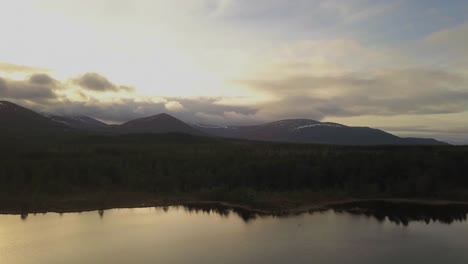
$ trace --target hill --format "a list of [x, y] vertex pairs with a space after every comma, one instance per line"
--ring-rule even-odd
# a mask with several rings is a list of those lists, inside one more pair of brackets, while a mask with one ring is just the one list
[[326, 122], [320, 122], [315, 120], [303, 119], [288, 119], [259, 125], [245, 126], [224, 126], [224, 127], [205, 125], [193, 125], [198, 129], [206, 133], [221, 137], [232, 138], [237, 138], [264, 141], [282, 142], [305, 143], [340, 145], [444, 145], [445, 143], [431, 139], [409, 138], [401, 138], [381, 130], [367, 127], [352, 127], [336, 123]]
[[157, 115], [136, 119], [129, 121], [119, 126], [117, 126], [117, 130], [121, 133], [139, 133], [143, 134], [148, 133], [154, 133], [158, 134], [165, 133], [181, 133], [193, 135], [203, 135], [203, 133], [189, 125], [170, 115], [163, 113]]
[[14, 139], [23, 139], [29, 137], [42, 136], [46, 136], [69, 133], [72, 129], [66, 125], [56, 122], [49, 118], [39, 114], [33, 111], [10, 102], [6, 101], [0, 101], [0, 121], [1, 126], [0, 135], [7, 138]]

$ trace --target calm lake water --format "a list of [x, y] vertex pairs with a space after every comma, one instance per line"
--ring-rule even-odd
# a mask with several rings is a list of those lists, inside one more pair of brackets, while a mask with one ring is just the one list
[[403, 215], [396, 216], [384, 216], [377, 214], [361, 214], [342, 212], [332, 210], [284, 217], [264, 216], [254, 218], [245, 214], [240, 215], [226, 210], [215, 212], [208, 210], [195, 210], [182, 207], [163, 208], [119, 209], [96, 212], [58, 214], [52, 213], [23, 216], [13, 215], [0, 215], [0, 263], [10, 264], [35, 263], [199, 263], [207, 264], [236, 263], [393, 263], [468, 263], [468, 226], [465, 213], [455, 212], [453, 217], [443, 216], [407, 217]]

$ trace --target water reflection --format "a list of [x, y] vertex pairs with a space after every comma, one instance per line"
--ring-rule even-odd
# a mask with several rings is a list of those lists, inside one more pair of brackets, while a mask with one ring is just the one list
[[437, 222], [445, 224], [451, 224], [455, 222], [463, 222], [467, 220], [468, 209], [468, 205], [458, 204], [437, 205], [425, 204], [420, 204], [405, 202], [398, 203], [394, 202], [378, 201], [366, 201], [364, 202], [355, 202], [338, 205], [332, 207], [335, 212], [344, 212], [357, 215], [364, 215], [375, 219], [380, 222], [387, 220], [398, 225], [408, 226], [412, 222], [424, 222], [428, 224], [432, 222]]
[[23, 221], [27, 220], [28, 216], [28, 213], [21, 213], [21, 215], [20, 216]]
[[[468, 210], [468, 206], [461, 204], [434, 205], [413, 203], [407, 202], [401, 203], [381, 201], [362, 201], [360, 202], [354, 202], [330, 206], [330, 209], [338, 213], [347, 213], [355, 215], [362, 215], [373, 218], [380, 222], [389, 221], [397, 225], [407, 226], [412, 222], [424, 222], [428, 224], [432, 222], [437, 222], [445, 224], [451, 224], [455, 222], [463, 222], [467, 220]], [[244, 222], [248, 222], [254, 220], [259, 217], [267, 216], [280, 217], [286, 217], [295, 215], [304, 214], [304, 212], [298, 213], [292, 213], [282, 212], [271, 214], [258, 211], [253, 211], [241, 208], [230, 208], [225, 206], [214, 204], [205, 204], [201, 205], [183, 205], [183, 208], [188, 212], [215, 214], [226, 217], [232, 213], [241, 218]], [[307, 213], [313, 214], [318, 211], [311, 211]]]
[[231, 208], [224, 206], [216, 204], [187, 204], [182, 206], [187, 212], [192, 213], [197, 213], [214, 214], [219, 215], [223, 217], [228, 217], [232, 213], [233, 213], [240, 217], [244, 222], [248, 222], [255, 219], [262, 214], [258, 212], [253, 211], [241, 208]]
[[[394, 204], [363, 203], [346, 205], [319, 213], [305, 213], [299, 216], [281, 214], [271, 217], [262, 213], [224, 207], [212, 204], [161, 207], [153, 208], [120, 209], [64, 214], [62, 218], [57, 214], [30, 214], [24, 222], [19, 215], [0, 215], [0, 263], [19, 264], [45, 263], [52, 264], [113, 263], [117, 264], [132, 263], [163, 263], [226, 264], [249, 263], [262, 264], [305, 263], [361, 263], [365, 264], [376, 263], [386, 264], [401, 263], [442, 263], [461, 264], [468, 263], [468, 246], [466, 242], [468, 223], [447, 225], [439, 223], [439, 219], [452, 219], [446, 215], [454, 216], [451, 221], [464, 221], [466, 215], [465, 210], [454, 210], [462, 214], [452, 214], [451, 206], [442, 209], [444, 214], [431, 207], [418, 214], [420, 209], [404, 204], [395, 209]], [[431, 224], [427, 226], [424, 222], [412, 223], [408, 228], [401, 225], [414, 220], [427, 219]], [[374, 220], [375, 216], [386, 223], [381, 224]], [[370, 217], [351, 215], [348, 211]], [[439, 213], [431, 215], [434, 210]]]
[[[467, 220], [468, 210], [468, 205], [460, 204], [453, 204], [437, 205], [403, 202], [371, 201], [359, 201], [333, 205], [321, 210], [315, 210], [307, 212], [295, 212], [297, 213], [283, 212], [269, 213], [258, 210], [256, 211], [241, 207], [230, 207], [220, 204], [214, 203], [192, 204], [186, 204], [179, 206], [173, 208], [183, 208], [187, 213], [204, 214], [213, 214], [226, 218], [232, 214], [237, 216], [247, 223], [261, 217], [290, 217], [296, 215], [307, 214], [313, 214], [319, 211], [323, 211], [332, 210], [337, 213], [346, 213], [354, 215], [362, 215], [373, 218], [379, 222], [388, 221], [397, 225], [407, 226], [412, 222], [424, 222], [428, 224], [432, 222], [437, 222], [445, 224], [451, 224], [455, 222], [463, 222]], [[166, 206], [156, 208], [166, 213], [169, 212], [171, 207]], [[19, 217], [25, 222], [28, 218], [28, 213], [22, 213]], [[97, 210], [100, 219], [104, 218], [105, 210]]]

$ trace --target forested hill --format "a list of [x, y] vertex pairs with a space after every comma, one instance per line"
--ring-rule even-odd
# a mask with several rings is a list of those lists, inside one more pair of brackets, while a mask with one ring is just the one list
[[260, 193], [278, 194], [277, 199], [292, 193], [302, 202], [311, 201], [308, 195], [312, 194], [345, 197], [400, 197], [450, 199], [468, 200], [468, 147], [442, 146], [336, 146], [301, 144], [264, 143], [239, 140], [226, 140], [177, 134], [150, 135], [138, 135], [94, 136], [78, 138], [60, 143], [29, 145], [3, 145], [0, 154], [0, 193], [5, 197], [19, 199], [23, 197], [36, 201], [43, 197], [62, 197], [98, 193], [140, 193], [163, 196], [186, 195], [211, 200], [256, 203]]

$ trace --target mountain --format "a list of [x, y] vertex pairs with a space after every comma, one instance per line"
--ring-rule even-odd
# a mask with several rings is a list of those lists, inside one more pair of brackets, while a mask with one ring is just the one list
[[108, 131], [112, 129], [112, 126], [87, 116], [65, 116], [55, 115], [51, 114], [53, 115], [47, 115], [47, 118], [48, 117], [54, 121], [61, 123], [69, 127], [81, 130], [98, 131]]
[[46, 135], [70, 132], [71, 130], [69, 126], [56, 122], [49, 118], [39, 114], [33, 111], [10, 102], [6, 101], [0, 101], [0, 126], [1, 124], [0, 134], [4, 136], [18, 138], [22, 138], [26, 136], [42, 135]]
[[50, 114], [46, 115], [42, 115], [28, 109], [7, 101], [0, 101], [0, 122], [1, 126], [0, 135], [5, 135], [9, 138], [13, 137], [18, 138], [23, 138], [27, 136], [42, 135], [61, 135], [72, 132], [86, 131], [125, 134], [136, 134], [169, 133], [173, 132], [178, 133], [194, 135], [206, 135], [193, 127], [165, 113], [137, 119], [129, 121], [121, 125], [109, 125], [90, 117], [84, 116], [63, 116]]
[[157, 115], [136, 119], [129, 121], [117, 127], [118, 131], [121, 133], [170, 133], [174, 132], [195, 135], [205, 135], [195, 128], [191, 126], [168, 114], [163, 113]]
[[210, 135], [219, 137], [278, 142], [309, 143], [343, 145], [440, 145], [447, 144], [433, 139], [417, 138], [402, 138], [380, 130], [367, 127], [352, 127], [330, 122], [322, 122], [306, 119], [295, 119], [283, 120], [259, 125], [245, 126], [215, 126], [198, 124], [191, 126], [174, 117], [164, 113], [147, 117], [132, 120], [120, 125], [108, 125], [90, 117], [82, 116], [63, 116], [53, 115], [45, 116], [28, 109], [6, 101], [0, 101], [0, 134], [4, 139], [23, 139], [27, 137], [40, 136], [55, 137], [81, 131], [91, 131], [96, 133], [145, 134], [177, 133], [204, 136]]
[[326, 122], [320, 122], [315, 120], [303, 119], [288, 119], [259, 125], [245, 126], [215, 126], [198, 124], [193, 126], [205, 133], [221, 137], [232, 138], [237, 138], [253, 140], [283, 142], [346, 145], [440, 145], [445, 143], [437, 141], [433, 139], [405, 138], [401, 138], [381, 130], [365, 127], [351, 127], [336, 123]]
[[168, 114], [164, 113], [160, 114], [132, 120], [120, 125], [109, 125], [88, 116], [70, 116], [48, 115], [48, 117], [55, 121], [76, 129], [87, 131], [123, 134], [155, 134], [170, 133], [172, 132], [195, 135], [201, 135], [204, 134], [189, 125]]

